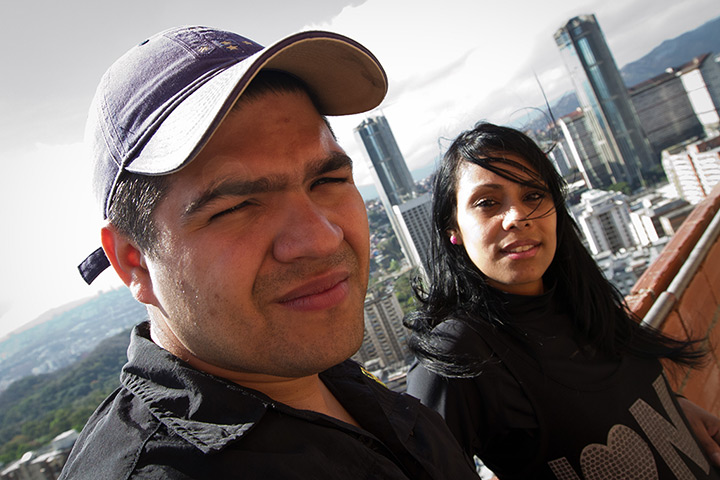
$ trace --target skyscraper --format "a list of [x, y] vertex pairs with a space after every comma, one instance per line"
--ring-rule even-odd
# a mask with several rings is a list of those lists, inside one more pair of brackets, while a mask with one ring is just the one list
[[606, 187], [613, 183], [626, 182], [634, 189], [644, 184], [643, 173], [649, 172], [654, 166], [659, 165], [659, 160], [654, 159], [650, 145], [644, 134], [616, 64], [594, 15], [583, 15], [571, 19], [555, 33], [554, 37], [570, 75], [589, 127], [598, 155], [593, 163], [589, 162], [585, 169], [599, 184], [594, 187]]
[[411, 240], [410, 248], [412, 248], [411, 254], [416, 265], [423, 265], [427, 272], [432, 238], [432, 198], [430, 194], [424, 194], [424, 195], [411, 199], [400, 205], [393, 206], [393, 212], [398, 220], [404, 235]]
[[629, 88], [630, 96], [645, 132], [655, 151], [659, 153], [666, 148], [674, 146], [693, 138], [700, 138], [713, 132], [720, 122], [718, 112], [720, 105], [720, 95], [714, 96], [713, 91], [720, 93], [720, 68], [709, 54], [704, 54], [674, 68], [667, 68], [665, 72]]
[[647, 135], [655, 152], [660, 152], [664, 149], [680, 143], [685, 140], [695, 137], [700, 138], [704, 133], [703, 127], [695, 112], [681, 80], [674, 70], [669, 69], [664, 73], [634, 86], [629, 89], [634, 106]]
[[366, 119], [353, 130], [359, 137], [368, 154], [370, 161], [371, 172], [378, 188], [378, 192], [386, 208], [401, 204], [406, 198], [411, 198], [415, 191], [414, 182], [385, 116], [380, 115]]
[[[418, 200], [414, 182], [385, 116], [378, 115], [364, 120], [354, 131], [365, 148], [368, 158], [368, 164], [380, 197], [405, 258], [410, 266], [423, 267], [426, 260], [427, 239], [430, 238], [430, 214], [426, 199]], [[417, 218], [422, 212], [428, 215], [427, 221], [421, 221]]]

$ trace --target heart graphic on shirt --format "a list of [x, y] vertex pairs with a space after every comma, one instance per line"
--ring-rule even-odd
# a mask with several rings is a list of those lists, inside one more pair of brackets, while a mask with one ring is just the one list
[[622, 479], [627, 480], [658, 480], [657, 469], [654, 458], [649, 446], [638, 434], [628, 427], [623, 425], [614, 425], [609, 432], [607, 445], [597, 444], [586, 445], [581, 454], [580, 461], [583, 474], [586, 480]]

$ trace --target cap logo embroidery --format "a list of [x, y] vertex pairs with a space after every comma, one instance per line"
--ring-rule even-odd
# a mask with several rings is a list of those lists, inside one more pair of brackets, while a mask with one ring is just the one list
[[[239, 48], [234, 42], [228, 41], [224, 41], [219, 43], [228, 50], [235, 51], [233, 50], [238, 50]], [[249, 44], [249, 41], [245, 43]]]

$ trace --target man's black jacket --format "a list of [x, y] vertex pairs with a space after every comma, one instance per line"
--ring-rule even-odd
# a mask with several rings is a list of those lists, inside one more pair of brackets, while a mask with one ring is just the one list
[[296, 409], [274, 401], [261, 393], [198, 371], [154, 344], [149, 338], [149, 325], [143, 322], [134, 329], [128, 353], [129, 362], [123, 368], [120, 387], [93, 414], [75, 445], [60, 479], [200, 478], [285, 479], [477, 479], [472, 464], [462, 452], [440, 416], [421, 405], [415, 398], [390, 391], [352, 361], [346, 361], [320, 374], [321, 379], [353, 417], [362, 425], [361, 429], [318, 413]]

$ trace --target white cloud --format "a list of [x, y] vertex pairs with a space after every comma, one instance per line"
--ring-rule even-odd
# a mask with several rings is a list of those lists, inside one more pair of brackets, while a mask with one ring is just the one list
[[[369, 0], [359, 6], [347, 7], [331, 21], [307, 27], [338, 31], [358, 40], [373, 51], [387, 69], [390, 85], [389, 95], [381, 107], [411, 170], [429, 164], [439, 152], [437, 146], [438, 138], [452, 136], [482, 119], [500, 123], [510, 123], [525, 115], [529, 108], [543, 106], [542, 92], [535, 78], [536, 73], [550, 101], [572, 88], [553, 38], [553, 33], [574, 15], [595, 13], [620, 65], [637, 58], [658, 44], [662, 39], [677, 35], [686, 29], [696, 27], [720, 12], [720, 7], [707, 0], [696, 0], [692, 2], [654, 1], [589, 0], [572, 2], [562, 0], [489, 2], [454, 0], [442, 3], [407, 0]], [[332, 120], [341, 143], [355, 159], [364, 155], [351, 131], [361, 120], [363, 116]], [[357, 181], [362, 184], [372, 182], [363, 165], [357, 169]]]
[[76, 268], [86, 255], [99, 246], [99, 223], [88, 219], [98, 219], [97, 209], [88, 188], [90, 168], [83, 161], [85, 154], [81, 144], [59, 145], [36, 144], [32, 149], [16, 155], [7, 167], [0, 183], [0, 187], [5, 193], [12, 192], [12, 201], [4, 201], [0, 207], [0, 212], [7, 234], [0, 236], [0, 252], [3, 268], [2, 293], [5, 312], [0, 319], [0, 334], [32, 319], [49, 309], [73, 299], [91, 295], [99, 289], [117, 283], [108, 278], [89, 288], [81, 279]]
[[[83, 119], [98, 77], [115, 57], [143, 36], [174, 24], [201, 23], [227, 28], [269, 44], [279, 33], [297, 31], [306, 18], [325, 18], [338, 12], [331, 20], [305, 25], [346, 34], [370, 48], [385, 66], [390, 80], [390, 93], [381, 107], [412, 170], [431, 163], [442, 152], [438, 139], [452, 137], [481, 119], [507, 124], [523, 115], [527, 107], [542, 106], [542, 97], [534, 76], [535, 72], [551, 100], [571, 88], [552, 34], [572, 16], [595, 12], [619, 66], [644, 55], [662, 41], [696, 27], [720, 14], [718, 0], [548, 0], [541, 2], [526, 0], [489, 1], [475, 0], [372, 0], [340, 10], [336, 0], [310, 2], [288, 15], [277, 15], [282, 3], [270, 1], [258, 6], [251, 19], [241, 2], [228, 2], [199, 10], [195, 1], [141, 3], [146, 14], [138, 22], [130, 8], [117, 8], [115, 27], [99, 20], [106, 11], [84, 0], [88, 8], [67, 9], [47, 0], [40, 0], [53, 13], [51, 23], [41, 30], [52, 32], [53, 44], [44, 37], [23, 36], [22, 21], [0, 32], [6, 44], [22, 36], [25, 49], [5, 49], [3, 60], [15, 74], [0, 79], [7, 97], [2, 98], [0, 149], [4, 170], [0, 178], [0, 213], [6, 233], [0, 237], [0, 253], [4, 267], [0, 311], [13, 310], [0, 317], [0, 335], [12, 320], [30, 319], [27, 309], [40, 310], [92, 293], [76, 273], [75, 266], [98, 245], [98, 214], [87, 188], [89, 169], [81, 167], [82, 149], [75, 141], [81, 136]], [[341, 143], [356, 161], [356, 180], [363, 186], [372, 182], [363, 161], [364, 154], [352, 132], [365, 115], [331, 119]], [[43, 20], [35, 15], [36, 3], [13, 3], [10, 17]], [[28, 62], [26, 51], [42, 51], [47, 62]], [[118, 283], [110, 273], [98, 279], [104, 286]]]

